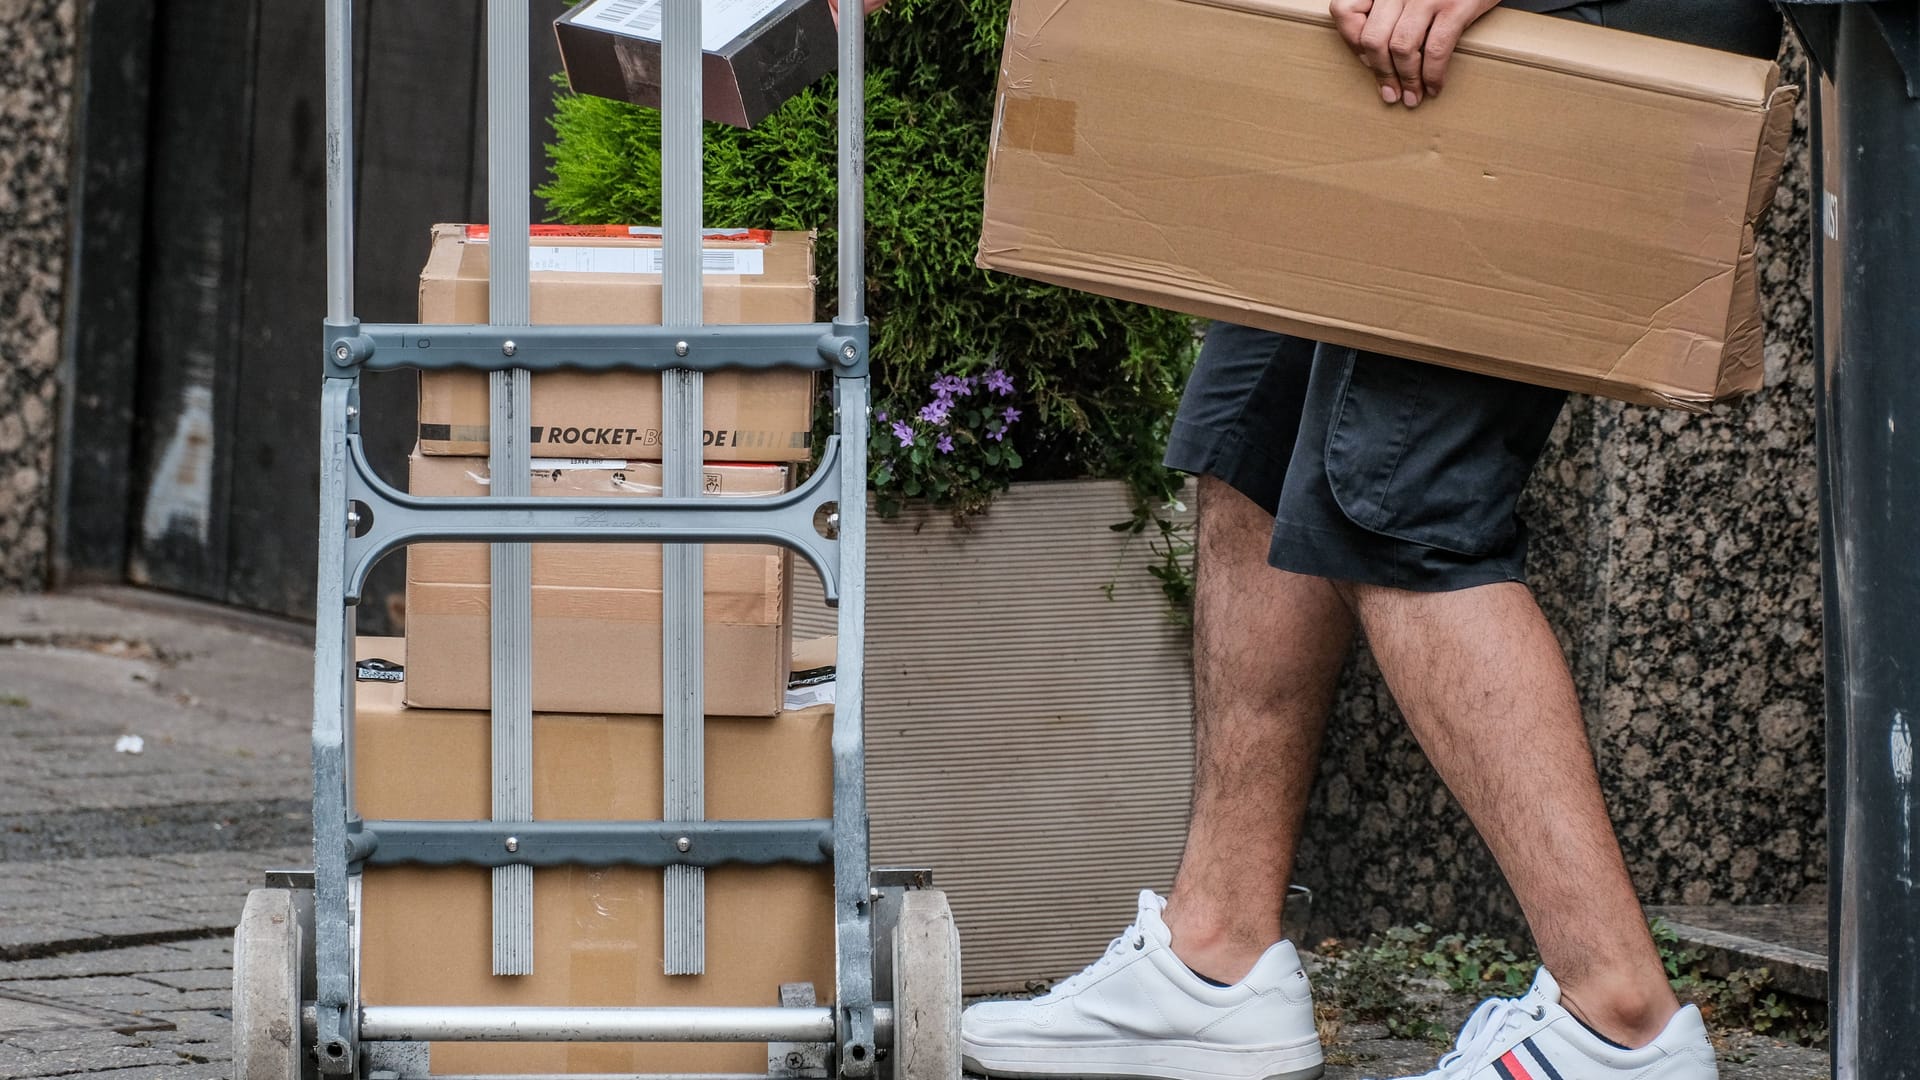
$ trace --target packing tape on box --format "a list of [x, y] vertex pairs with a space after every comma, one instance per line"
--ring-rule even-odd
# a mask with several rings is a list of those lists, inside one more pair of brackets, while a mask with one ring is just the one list
[[1075, 102], [1063, 99], [1008, 95], [1003, 99], [1001, 127], [995, 142], [1010, 148], [1054, 155], [1072, 156], [1076, 150], [1078, 106]]

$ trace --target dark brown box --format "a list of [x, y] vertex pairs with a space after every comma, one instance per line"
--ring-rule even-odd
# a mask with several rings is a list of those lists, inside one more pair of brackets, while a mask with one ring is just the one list
[[[705, 119], [745, 127], [751, 126], [836, 66], [837, 31], [826, 0], [702, 0], [703, 90]], [[570, 85], [575, 92], [625, 101], [656, 109], [661, 105], [660, 40], [663, 0], [591, 0], [576, 7], [555, 21], [555, 30]]]

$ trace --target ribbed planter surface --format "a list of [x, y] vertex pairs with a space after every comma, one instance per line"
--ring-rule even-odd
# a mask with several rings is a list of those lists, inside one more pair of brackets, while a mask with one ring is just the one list
[[[1139, 888], [1166, 888], [1176, 868], [1186, 822], [1191, 749], [1188, 638], [1168, 617], [1167, 602], [1147, 570], [1154, 558], [1145, 537], [1130, 538], [1109, 528], [1129, 517], [1126, 489], [1117, 482], [1076, 481], [1017, 485], [963, 529], [937, 511], [873, 523], [869, 543], [868, 760], [875, 865], [929, 865], [950, 895], [960, 929], [967, 991], [1018, 989], [1031, 979], [1056, 978], [1088, 964], [1130, 920]], [[797, 573], [796, 632], [803, 636], [833, 633], [833, 612], [821, 606], [817, 578]]]

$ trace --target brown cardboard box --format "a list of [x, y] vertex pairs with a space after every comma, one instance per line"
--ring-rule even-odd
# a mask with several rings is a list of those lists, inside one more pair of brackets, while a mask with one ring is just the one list
[[1382, 105], [1373, 79], [1334, 32], [1325, 0], [1014, 0], [994, 125], [980, 266], [1191, 313], [1568, 389], [1692, 409], [1760, 386], [1762, 329], [1755, 278], [1754, 223], [1770, 202], [1790, 131], [1794, 95], [1772, 63], [1527, 13], [1494, 10], [1465, 35], [1444, 93], [1413, 110]]
[[[657, 324], [662, 316], [659, 231], [635, 227], [541, 226], [534, 228], [530, 304], [534, 324]], [[605, 455], [658, 460], [662, 453], [661, 377], [638, 372], [591, 373], [562, 371], [537, 375], [531, 381], [531, 446], [535, 455]], [[703, 314], [708, 324], [809, 323], [815, 320], [812, 234], [716, 229], [708, 234]], [[714, 461], [804, 461], [810, 456], [815, 379], [812, 371], [792, 370], [711, 373], [704, 381], [705, 458]], [[484, 324], [488, 318], [489, 233], [484, 226], [438, 225], [420, 285], [420, 321], [429, 324]], [[483, 456], [487, 453], [489, 417], [488, 377], [477, 371], [433, 371], [420, 374], [419, 445], [429, 455]]]
[[[702, 5], [703, 71], [703, 105], [706, 119], [748, 128], [836, 67], [836, 28], [825, 0], [706, 0]], [[555, 21], [555, 32], [572, 91], [658, 108], [660, 103], [662, 0], [595, 0], [576, 7]]]
[[[363, 877], [361, 999], [377, 1005], [773, 1005], [781, 982], [811, 981], [825, 1003], [835, 988], [831, 874], [825, 867], [718, 867], [707, 872], [707, 971], [700, 976], [670, 978], [662, 974], [661, 872], [636, 868], [536, 869], [534, 971], [526, 977], [492, 976], [490, 872], [480, 868], [375, 867]], [[407, 709], [398, 684], [357, 683], [354, 783], [358, 809], [368, 819], [481, 820], [489, 815], [489, 718], [486, 713]], [[661, 813], [661, 732], [658, 717], [539, 714], [534, 720], [535, 819], [657, 819]], [[831, 817], [831, 707], [823, 707], [762, 720], [708, 720], [707, 816], [721, 820]], [[431, 1049], [434, 1072], [456, 1074], [570, 1072], [764, 1071], [764, 1045], [437, 1044]], [[405, 649], [396, 639], [361, 639], [359, 653], [405, 662]]]
[[[533, 544], [533, 703], [535, 710], [561, 712], [657, 713], [661, 710], [662, 560], [658, 544]], [[713, 715], [769, 716], [781, 709], [791, 651], [788, 584], [793, 560], [783, 548], [710, 544], [704, 553], [706, 710]], [[489, 659], [490, 557], [486, 544], [419, 544], [409, 548], [407, 589], [408, 705], [424, 708], [487, 708], [490, 703]], [[658, 463], [615, 461], [552, 461], [538, 460], [532, 490], [536, 496], [595, 498], [659, 496], [661, 476]], [[417, 453], [410, 460], [410, 492], [427, 496], [484, 496], [489, 484], [485, 460], [427, 456]], [[707, 465], [705, 486], [710, 496], [762, 496], [786, 490], [790, 470], [783, 465]]]

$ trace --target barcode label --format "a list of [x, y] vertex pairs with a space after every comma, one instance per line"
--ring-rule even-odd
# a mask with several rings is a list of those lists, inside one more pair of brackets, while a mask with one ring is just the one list
[[578, 18], [577, 22], [618, 33], [655, 40], [659, 40], [662, 15], [662, 0], [604, 0], [592, 6]]
[[[536, 245], [529, 248], [529, 266], [532, 271], [661, 275], [664, 270], [662, 249], [656, 248], [568, 246], [548, 246]], [[757, 276], [765, 275], [765, 252], [761, 249], [709, 249], [702, 252], [703, 274]]]
[[[571, 19], [573, 23], [658, 43], [661, 37], [663, 0], [596, 0]], [[704, 52], [718, 52], [780, 8], [786, 0], [701, 0], [701, 39]]]

